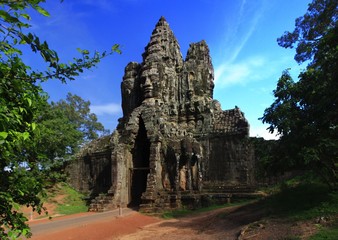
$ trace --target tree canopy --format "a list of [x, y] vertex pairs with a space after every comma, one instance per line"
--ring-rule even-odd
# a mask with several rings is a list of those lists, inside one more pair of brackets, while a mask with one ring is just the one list
[[[65, 128], [82, 130], [82, 133], [76, 132], [67, 139], [68, 142], [75, 140], [76, 145], [80, 143], [77, 139], [84, 137], [85, 141], [96, 137], [96, 130], [103, 130], [98, 124], [95, 115], [88, 114], [89, 103], [81, 100], [75, 96], [69, 95], [68, 102], [53, 103], [49, 107], [46, 96], [39, 84], [50, 79], [57, 79], [63, 82], [72, 80], [86, 69], [94, 67], [102, 58], [115, 52], [119, 52], [118, 45], [114, 45], [111, 51], [101, 53], [95, 52], [91, 54], [86, 50], [79, 50], [81, 56], [75, 59], [70, 63], [62, 63], [59, 58], [57, 52], [48, 47], [48, 43], [29, 31], [31, 27], [29, 23], [31, 17], [28, 12], [33, 10], [47, 17], [49, 13], [40, 6], [45, 0], [5, 0], [0, 2], [0, 146], [0, 239], [13, 239], [20, 235], [29, 236], [29, 229], [25, 222], [27, 220], [18, 210], [20, 205], [27, 205], [40, 212], [42, 208], [41, 198], [43, 193], [45, 175], [41, 169], [42, 159], [48, 159], [59, 156], [66, 156], [64, 146], [56, 146], [60, 141], [53, 146], [47, 146], [50, 134], [56, 134], [58, 124], [63, 123]], [[41, 56], [41, 60], [49, 67], [45, 69], [34, 70], [23, 61], [24, 45], [32, 52]], [[42, 106], [49, 108], [48, 113], [42, 114]], [[67, 107], [63, 111], [69, 111], [66, 116], [60, 111], [63, 106]], [[73, 146], [68, 143], [66, 150], [73, 151]], [[45, 144], [43, 153], [40, 145], [43, 139]], [[64, 123], [71, 119], [69, 126]], [[73, 113], [81, 109], [83, 113]]]
[[294, 81], [287, 70], [283, 72], [274, 91], [275, 100], [270, 107], [265, 110], [262, 121], [271, 125], [267, 128], [272, 132], [276, 131], [281, 136], [275, 152], [282, 166], [281, 170], [300, 169], [313, 169], [332, 187], [337, 187], [338, 141], [338, 36], [338, 2], [334, 0], [314, 0], [309, 6], [305, 15], [296, 19], [294, 32], [286, 32], [277, 40], [279, 45], [286, 48], [296, 47], [295, 60], [299, 63], [308, 62], [306, 69], [299, 74], [298, 81]]
[[79, 96], [68, 93], [67, 98], [56, 102], [46, 103], [40, 107], [40, 111], [36, 116], [37, 129], [34, 136], [34, 142], [37, 146], [35, 151], [38, 152], [40, 168], [46, 176], [44, 180], [52, 184], [65, 178], [63, 174], [65, 165], [74, 158], [76, 154], [84, 144], [101, 136], [109, 134], [109, 130], [106, 130], [102, 124], [98, 122], [95, 114], [90, 112], [90, 102], [84, 100]]

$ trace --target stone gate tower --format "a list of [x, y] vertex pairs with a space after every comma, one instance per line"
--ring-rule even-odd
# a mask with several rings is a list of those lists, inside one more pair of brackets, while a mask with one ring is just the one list
[[231, 189], [246, 189], [253, 185], [253, 166], [254, 162], [253, 149], [248, 140], [249, 125], [239, 108], [223, 111], [218, 101], [213, 99], [214, 73], [208, 47], [205, 41], [191, 44], [184, 61], [178, 42], [165, 19], [161, 17], [152, 33], [150, 40], [144, 51], [142, 63], [131, 62], [126, 66], [123, 80], [121, 84], [123, 117], [119, 121], [116, 131], [110, 137], [97, 140], [85, 148], [77, 161], [70, 167], [71, 181], [76, 188], [96, 194], [102, 191], [107, 193], [98, 197], [93, 201], [92, 210], [99, 210], [103, 208], [112, 208], [118, 205], [137, 205], [146, 210], [152, 211], [169, 207], [176, 207], [186, 200], [199, 198], [205, 195], [210, 196], [224, 194]]

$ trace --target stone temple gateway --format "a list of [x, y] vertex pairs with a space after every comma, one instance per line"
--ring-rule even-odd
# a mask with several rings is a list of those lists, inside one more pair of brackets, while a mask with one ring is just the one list
[[68, 169], [70, 180], [74, 187], [95, 197], [92, 201], [91, 211], [99, 211], [124, 206], [138, 206], [145, 211], [156, 211], [168, 208], [175, 208], [187, 203], [200, 202], [204, 199], [216, 198], [220, 199], [229, 197], [229, 193], [247, 191], [254, 183], [254, 155], [253, 148], [249, 142], [249, 124], [238, 107], [223, 112], [218, 101], [213, 99], [214, 73], [208, 46], [205, 41], [190, 44], [185, 60], [183, 59], [178, 42], [165, 19], [161, 17], [152, 33], [150, 40], [144, 51], [142, 63], [131, 62], [126, 66], [123, 80], [121, 84], [123, 117], [119, 119], [119, 124], [112, 135], [96, 140], [84, 148], [80, 156]]

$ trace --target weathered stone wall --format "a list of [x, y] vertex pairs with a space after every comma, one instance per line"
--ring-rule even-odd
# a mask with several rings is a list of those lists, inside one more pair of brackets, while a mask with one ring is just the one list
[[209, 162], [205, 164], [208, 169], [206, 172], [205, 181], [216, 182], [220, 182], [224, 185], [230, 186], [247, 185], [253, 185], [253, 164], [251, 164], [252, 159], [249, 158], [254, 155], [253, 154], [251, 147], [246, 139], [235, 137], [221, 138], [223, 137], [215, 137], [209, 139], [208, 144], [210, 146], [209, 151]]
[[[162, 17], [157, 24], [145, 49], [142, 63], [129, 63], [125, 69], [125, 74], [121, 84], [123, 116], [119, 121], [117, 129], [112, 136], [108, 147], [111, 154], [111, 186], [105, 199], [101, 196], [94, 202], [92, 209], [100, 209], [100, 202], [109, 202], [110, 206], [125, 205], [139, 205], [143, 208], [151, 211], [168, 207], [176, 207], [180, 205], [182, 195], [184, 199], [195, 198], [205, 192], [209, 193], [218, 189], [228, 189], [234, 186], [252, 186], [254, 182], [253, 173], [253, 149], [248, 140], [249, 130], [249, 125], [243, 114], [238, 107], [229, 110], [223, 111], [218, 101], [213, 99], [214, 77], [214, 72], [208, 46], [205, 41], [190, 44], [186, 58], [184, 61], [178, 43], [166, 20]], [[83, 162], [88, 154], [92, 163], [105, 165], [106, 161], [98, 159], [94, 153], [81, 155]], [[85, 169], [82, 164], [79, 169]]]
[[110, 188], [112, 184], [111, 169], [112, 163], [111, 159], [110, 136], [107, 136], [100, 139], [94, 141], [84, 147], [81, 152], [78, 158], [75, 159], [67, 168], [68, 182], [74, 187], [80, 191], [89, 195], [90, 196], [95, 196], [101, 193], [107, 192]]

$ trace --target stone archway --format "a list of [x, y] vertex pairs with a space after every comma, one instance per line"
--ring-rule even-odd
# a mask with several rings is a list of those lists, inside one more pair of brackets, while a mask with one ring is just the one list
[[147, 177], [150, 171], [149, 168], [150, 146], [150, 142], [147, 136], [147, 132], [143, 120], [140, 116], [139, 121], [139, 129], [135, 140], [134, 147], [132, 150], [132, 166], [129, 172], [129, 184], [130, 182], [129, 191], [129, 206], [133, 207], [141, 205], [141, 199], [142, 193], [146, 192], [147, 182]]

